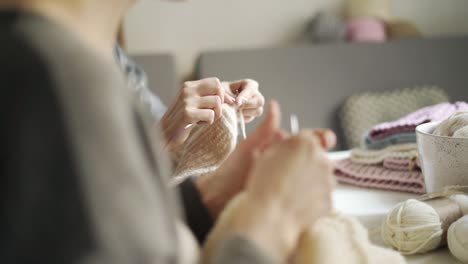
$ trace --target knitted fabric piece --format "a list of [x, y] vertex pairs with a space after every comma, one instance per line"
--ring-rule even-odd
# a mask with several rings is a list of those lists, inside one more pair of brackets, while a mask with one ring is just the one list
[[412, 132], [410, 133], [400, 133], [394, 134], [384, 138], [376, 140], [371, 140], [368, 136], [367, 134], [365, 138], [364, 139], [364, 144], [365, 148], [372, 150], [377, 150], [385, 148], [392, 145], [402, 144], [409, 143], [416, 143], [416, 133]]
[[372, 140], [381, 139], [389, 136], [394, 134], [401, 133], [414, 132], [416, 127], [421, 124], [434, 121], [441, 121], [449, 117], [458, 111], [468, 110], [468, 104], [464, 102], [457, 102], [453, 104], [447, 103], [443, 103], [431, 106], [425, 107], [416, 111], [397, 120], [392, 122], [388, 122], [380, 124], [372, 128], [369, 132], [369, 138]]
[[365, 165], [354, 163], [349, 159], [345, 159], [336, 162], [335, 167], [335, 174], [338, 181], [349, 184], [364, 187], [383, 189], [395, 191], [400, 191], [421, 194], [426, 192], [425, 188], [424, 177], [420, 171], [396, 171], [387, 169], [381, 166]]
[[418, 157], [410, 158], [403, 158], [389, 157], [384, 159], [383, 163], [383, 167], [391, 170], [402, 171], [408, 171], [419, 170], [419, 168], [420, 170]]
[[418, 156], [418, 149], [416, 144], [401, 144], [397, 145], [390, 146], [381, 150], [370, 150], [357, 148], [352, 150], [350, 160], [355, 163], [369, 165], [382, 165], [386, 168], [396, 170], [410, 171], [417, 168], [416, 163]]
[[194, 127], [187, 139], [181, 147], [181, 155], [174, 173], [175, 182], [183, 181], [187, 176], [196, 176], [214, 171], [228, 156], [234, 149], [237, 141], [238, 131], [236, 110], [231, 106], [224, 104], [222, 108], [222, 117], [216, 121], [211, 125], [198, 125]]
[[409, 158], [411, 159], [418, 156], [418, 152], [417, 145], [409, 143], [411, 144], [402, 144], [390, 146], [381, 150], [368, 150], [364, 149], [356, 148], [351, 151], [351, 155], [350, 159], [356, 163], [373, 165], [374, 164], [381, 164], [385, 159], [389, 157], [396, 158]]
[[385, 122], [392, 121], [426, 106], [448, 101], [448, 97], [444, 90], [437, 87], [413, 87], [410, 88], [386, 91], [358, 93], [346, 99], [340, 111], [340, 121], [343, 132], [348, 148], [359, 147], [364, 137], [372, 127], [380, 123]]

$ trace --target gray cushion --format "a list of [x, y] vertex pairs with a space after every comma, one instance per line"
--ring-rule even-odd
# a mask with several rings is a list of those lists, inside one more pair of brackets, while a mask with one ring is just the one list
[[445, 91], [437, 87], [410, 87], [410, 88], [385, 91], [359, 93], [352, 96], [345, 101], [341, 110], [340, 115], [341, 125], [345, 142], [347, 147], [359, 147], [363, 142], [364, 134], [370, 129], [377, 124], [394, 120], [413, 112], [423, 107], [432, 105], [448, 101], [448, 97]]

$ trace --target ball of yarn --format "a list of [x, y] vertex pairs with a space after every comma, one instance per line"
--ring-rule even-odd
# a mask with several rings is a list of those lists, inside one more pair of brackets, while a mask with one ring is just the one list
[[462, 136], [456, 136], [455, 134], [459, 130], [464, 128], [468, 126], [468, 112], [466, 111], [462, 111], [454, 114], [440, 123], [435, 129], [433, 133], [433, 134], [438, 136], [459, 137], [464, 137]]
[[468, 263], [468, 216], [465, 216], [459, 219], [450, 226], [448, 230], [447, 241], [448, 239], [448, 246], [451, 253], [459, 260], [464, 263]]
[[382, 224], [381, 235], [385, 243], [395, 248], [403, 254], [411, 254], [427, 252], [436, 248], [441, 244], [443, 231], [441, 220], [435, 209], [426, 203], [417, 200], [411, 199], [395, 206], [390, 212], [385, 220]]
[[357, 18], [348, 22], [347, 33], [347, 39], [352, 42], [382, 42], [386, 40], [386, 35], [385, 24], [380, 20], [376, 18]]
[[451, 200], [457, 203], [459, 206], [461, 210], [463, 215], [468, 215], [468, 195], [462, 194], [455, 194], [457, 195], [452, 195], [448, 198]]

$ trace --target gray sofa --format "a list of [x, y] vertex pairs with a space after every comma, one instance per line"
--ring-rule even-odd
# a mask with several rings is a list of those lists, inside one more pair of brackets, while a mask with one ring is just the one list
[[[210, 51], [202, 53], [197, 63], [197, 78], [216, 76], [225, 80], [233, 80], [241, 78], [253, 78], [260, 82], [261, 90], [267, 99], [275, 99], [280, 102], [283, 112], [283, 127], [288, 128], [288, 115], [294, 113], [298, 115], [302, 127], [329, 127], [336, 131], [341, 139], [338, 117], [338, 110], [346, 98], [357, 92], [393, 89], [424, 85], [436, 85], [447, 90], [451, 100], [468, 100], [468, 36], [420, 39], [396, 41], [379, 44], [351, 44], [307, 45], [246, 50]], [[177, 82], [174, 74], [166, 70], [174, 68], [173, 60], [169, 57], [163, 58], [151, 56], [138, 56], [136, 60], [144, 66], [156, 91], [167, 104], [175, 95], [177, 90]], [[252, 131], [258, 121], [247, 127]], [[346, 148], [343, 143], [337, 148]]]

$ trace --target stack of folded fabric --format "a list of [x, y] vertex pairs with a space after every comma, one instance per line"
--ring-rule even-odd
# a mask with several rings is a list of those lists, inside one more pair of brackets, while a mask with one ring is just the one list
[[383, 123], [374, 127], [365, 135], [363, 148], [357, 148], [352, 150], [350, 158], [338, 161], [336, 164], [335, 176], [336, 174], [338, 181], [359, 186], [366, 187], [410, 192], [419, 194], [427, 192], [425, 189], [424, 178], [418, 164], [418, 152], [416, 142], [415, 127], [421, 124], [434, 121], [442, 121], [458, 111], [468, 110], [468, 104], [463, 102], [452, 103], [443, 103], [423, 108], [414, 112], [395, 121]]

